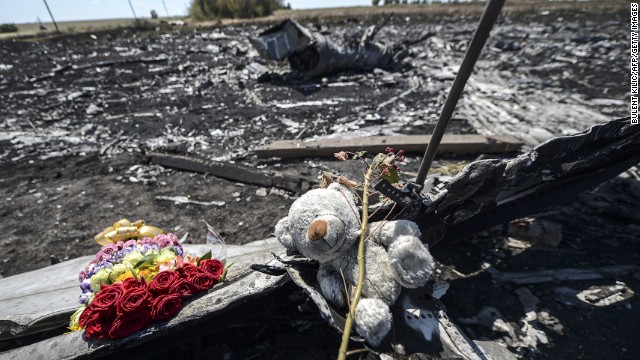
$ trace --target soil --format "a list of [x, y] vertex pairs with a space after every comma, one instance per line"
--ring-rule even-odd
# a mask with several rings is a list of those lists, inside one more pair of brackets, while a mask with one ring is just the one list
[[[410, 55], [401, 69], [342, 73], [319, 79], [292, 78], [286, 64], [267, 63], [250, 46], [245, 36], [257, 33], [264, 27], [250, 24], [202, 29], [159, 28], [148, 31], [121, 30], [70, 35], [43, 40], [7, 40], [0, 43], [0, 242], [0, 275], [6, 277], [98, 251], [93, 236], [118, 219], [143, 220], [179, 235], [189, 234], [188, 242], [205, 242], [204, 219], [215, 227], [228, 243], [241, 244], [270, 236], [277, 221], [286, 214], [297, 194], [251, 186], [206, 175], [163, 168], [149, 163], [146, 154], [151, 151], [179, 154], [246, 165], [255, 168], [297, 175], [317, 183], [322, 170], [357, 177], [359, 170], [351, 164], [325, 159], [292, 160], [260, 159], [251, 154], [252, 147], [281, 139], [399, 133], [420, 134], [431, 131], [478, 18], [460, 15], [394, 17], [376, 39], [391, 42], [417, 39], [430, 30], [437, 36], [409, 46]], [[628, 107], [628, 14], [621, 12], [554, 12], [510, 13], [500, 19], [470, 81], [449, 130], [454, 133], [491, 133], [520, 135], [530, 147], [552, 136], [583, 130], [593, 124], [626, 115]], [[434, 255], [442, 265], [440, 275], [453, 285], [444, 299], [452, 319], [469, 318], [486, 306], [498, 307], [505, 321], [520, 327], [525, 313], [513, 286], [495, 283], [487, 271], [464, 279], [455, 273], [473, 273], [489, 262], [501, 272], [638, 263], [640, 246], [636, 238], [640, 217], [619, 211], [621, 202], [630, 208], [640, 199], [639, 182], [630, 176], [617, 178], [568, 205], [558, 207], [543, 216], [563, 225], [562, 250], [516, 252], [504, 245], [505, 237], [490, 231], [458, 243], [434, 248]], [[555, 301], [553, 289], [561, 284], [580, 289], [622, 281], [637, 294], [640, 290], [638, 277], [626, 276], [614, 279], [528, 286], [540, 300], [539, 306], [557, 319], [561, 326], [540, 326], [549, 343], [511, 349], [525, 358], [635, 359], [639, 350], [638, 297], [603, 308], [575, 308]], [[313, 30], [328, 31], [339, 41], [365, 29], [372, 19], [347, 18], [326, 23], [321, 19], [303, 23]], [[477, 325], [462, 327], [473, 338], [501, 339], [505, 335]], [[317, 345], [334, 344], [339, 337], [314, 318], [310, 331], [325, 336]], [[236, 343], [227, 344], [224, 351], [245, 358], [265, 353], [264, 347], [251, 354], [251, 346]], [[206, 206], [159, 200], [157, 196], [185, 196], [201, 202], [224, 201], [223, 206]], [[403, 169], [409, 178], [419, 165], [419, 154], [409, 154]], [[471, 160], [475, 157], [442, 156], [438, 165]], [[304, 337], [307, 326], [290, 325], [288, 329]], [[260, 335], [248, 341], [278, 344]], [[630, 195], [615, 199], [612, 194], [623, 192]], [[607, 220], [595, 230], [597, 219]], [[278, 317], [280, 331], [286, 322]]]

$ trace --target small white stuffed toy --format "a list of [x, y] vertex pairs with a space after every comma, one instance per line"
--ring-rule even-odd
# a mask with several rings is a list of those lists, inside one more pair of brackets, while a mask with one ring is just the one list
[[[275, 227], [276, 237], [284, 246], [320, 263], [317, 279], [323, 295], [334, 306], [343, 308], [347, 306], [346, 294], [343, 279], [355, 290], [358, 275], [357, 250], [360, 233], [360, 216], [354, 200], [355, 195], [351, 190], [336, 183], [333, 183], [324, 189], [314, 189], [304, 194], [292, 204], [288, 216], [280, 220]], [[371, 346], [379, 346], [391, 327], [392, 317], [389, 307], [395, 302], [400, 293], [401, 287], [414, 288], [423, 286], [431, 277], [434, 267], [434, 262], [427, 248], [420, 240], [420, 231], [415, 223], [407, 220], [368, 223], [368, 231], [371, 235], [366, 242], [365, 251], [365, 280], [362, 296], [358, 304], [355, 315], [355, 329]]]

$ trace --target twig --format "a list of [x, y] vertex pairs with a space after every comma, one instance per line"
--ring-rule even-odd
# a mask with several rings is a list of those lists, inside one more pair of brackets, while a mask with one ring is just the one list
[[364, 283], [365, 264], [364, 260], [365, 240], [367, 237], [368, 213], [368, 193], [369, 183], [375, 166], [370, 165], [366, 173], [364, 179], [364, 186], [362, 198], [362, 213], [361, 232], [358, 247], [358, 279], [355, 294], [348, 312], [338, 356], [338, 360], [345, 360], [347, 355], [347, 348], [357, 305], [361, 296]]
[[[391, 209], [389, 211], [383, 220], [383, 221], [386, 220], [396, 207], [397, 203], [394, 202]], [[383, 207], [381, 206], [372, 213], [369, 217], [370, 218], [371, 218]], [[385, 201], [385, 205], [386, 204], [388, 201]]]
[[348, 356], [363, 352], [368, 351], [370, 350], [366, 348], [360, 348], [362, 349], [357, 349], [349, 351], [345, 354]]
[[347, 302], [347, 304], [349, 308], [351, 307], [350, 296], [350, 292], [347, 286], [346, 280], [343, 272], [341, 267], [340, 269], [340, 273], [343, 281], [343, 285], [345, 290], [345, 295]]

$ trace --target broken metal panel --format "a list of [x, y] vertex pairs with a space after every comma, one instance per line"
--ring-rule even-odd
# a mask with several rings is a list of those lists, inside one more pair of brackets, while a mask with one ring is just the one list
[[314, 40], [313, 35], [305, 28], [293, 20], [287, 20], [263, 32], [256, 37], [249, 37], [250, 42], [261, 56], [275, 60], [283, 60], [305, 48]]
[[371, 36], [366, 35], [376, 33], [369, 30], [362, 39], [359, 43], [342, 46], [338, 45], [328, 37], [318, 33], [312, 33], [293, 20], [289, 19], [278, 25], [269, 29], [255, 37], [249, 37], [249, 41], [263, 57], [274, 60], [288, 59], [292, 69], [305, 75], [311, 77], [329, 74], [352, 69], [362, 69], [385, 68], [400, 60], [406, 53], [386, 44], [371, 42]]

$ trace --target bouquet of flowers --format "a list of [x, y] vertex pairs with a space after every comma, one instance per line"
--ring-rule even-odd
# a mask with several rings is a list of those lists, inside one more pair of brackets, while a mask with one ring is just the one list
[[83, 305], [72, 315], [69, 327], [72, 331], [85, 330], [85, 339], [116, 339], [130, 335], [147, 326], [153, 321], [167, 320], [179, 311], [185, 299], [209, 289], [225, 279], [228, 268], [219, 259], [212, 259], [210, 251], [200, 257], [185, 253], [177, 237], [170, 233], [165, 234], [159, 229], [145, 225], [142, 221], [131, 223], [124, 218], [95, 237], [103, 246], [92, 261], [81, 272], [79, 278], [82, 292], [78, 302]]

